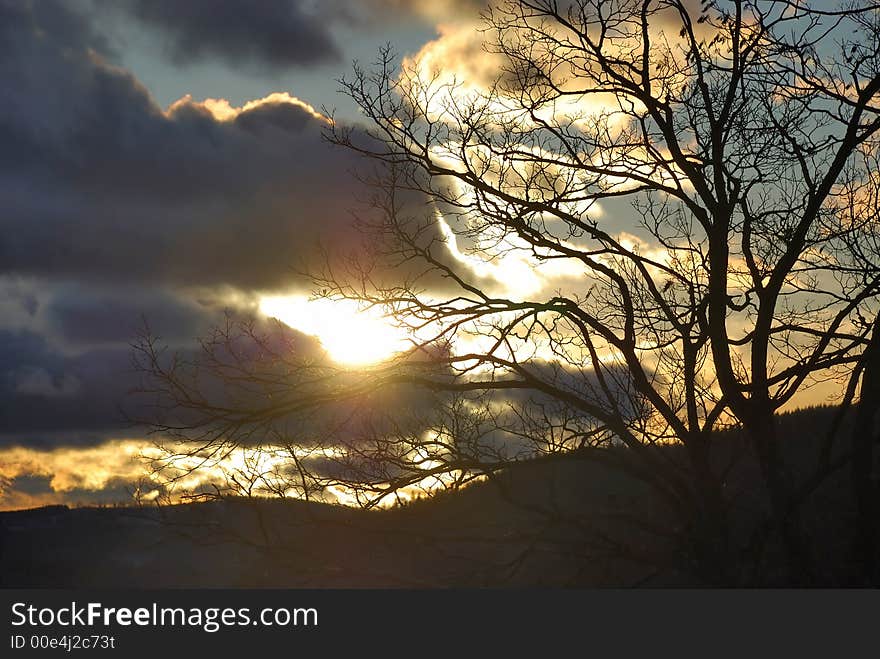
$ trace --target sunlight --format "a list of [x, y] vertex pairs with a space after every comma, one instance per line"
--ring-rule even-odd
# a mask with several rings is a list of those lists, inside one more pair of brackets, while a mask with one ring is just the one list
[[333, 360], [347, 365], [367, 365], [381, 362], [410, 347], [405, 330], [395, 326], [378, 308], [365, 309], [352, 300], [332, 300], [322, 299], [312, 300], [303, 296], [265, 296], [260, 301], [261, 312], [280, 321], [293, 328], [318, 338]]

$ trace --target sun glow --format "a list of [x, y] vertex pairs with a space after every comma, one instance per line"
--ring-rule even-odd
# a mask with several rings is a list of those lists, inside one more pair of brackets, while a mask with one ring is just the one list
[[291, 327], [318, 338], [332, 359], [340, 363], [355, 365], [366, 365], [381, 362], [410, 347], [406, 332], [392, 323], [379, 308], [363, 308], [354, 300], [331, 300], [323, 299], [311, 300], [303, 296], [266, 296], [260, 300], [260, 309], [263, 314], [277, 319]]

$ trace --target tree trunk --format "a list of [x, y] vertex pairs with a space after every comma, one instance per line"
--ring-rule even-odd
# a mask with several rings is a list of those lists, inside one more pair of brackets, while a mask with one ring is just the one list
[[864, 585], [880, 586], [880, 573], [877, 554], [878, 518], [880, 514], [880, 489], [877, 478], [877, 470], [874, 464], [874, 445], [880, 441], [878, 430], [878, 414], [880, 410], [880, 315], [875, 321], [870, 342], [863, 355], [863, 367], [860, 398], [852, 435], [852, 462], [851, 473], [858, 518], [855, 547], [856, 559], [859, 565]]
[[738, 565], [732, 550], [728, 509], [723, 490], [723, 486], [713, 469], [709, 457], [709, 437], [702, 433], [690, 439], [686, 444], [690, 461], [695, 489], [693, 543], [699, 570], [703, 579], [715, 586], [739, 586]]
[[793, 504], [792, 495], [792, 486], [781, 455], [774, 414], [769, 407], [761, 406], [744, 424], [757, 455], [770, 501], [772, 520], [779, 534], [788, 565], [789, 580], [792, 585], [812, 585], [815, 579], [807, 538], [802, 524], [800, 512]]

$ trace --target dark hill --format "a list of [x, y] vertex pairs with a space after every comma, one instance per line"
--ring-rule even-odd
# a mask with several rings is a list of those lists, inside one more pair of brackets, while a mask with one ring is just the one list
[[[0, 513], [0, 559], [3, 587], [363, 587], [703, 585], [689, 570], [676, 521], [642, 483], [575, 455], [564, 459], [542, 459], [518, 464], [496, 479], [392, 509], [370, 511], [291, 500], [238, 499], [152, 508], [51, 508]], [[832, 479], [815, 493], [806, 511], [823, 584], [846, 582], [847, 530], [853, 515], [845, 479]], [[718, 461], [732, 464], [729, 480], [736, 516], [744, 529], [762, 513], [756, 491], [760, 486], [736, 430], [725, 433]], [[830, 408], [817, 408], [779, 417], [791, 460], [805, 474], [832, 415]], [[767, 582], [774, 584], [771, 549]], [[677, 448], [667, 447], [671, 459], [679, 459]]]

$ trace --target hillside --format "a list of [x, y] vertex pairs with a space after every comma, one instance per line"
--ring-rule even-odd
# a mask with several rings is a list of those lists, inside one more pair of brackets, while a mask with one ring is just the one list
[[[677, 524], [642, 484], [573, 455], [566, 459], [541, 459], [518, 465], [493, 482], [481, 482], [459, 491], [393, 509], [370, 511], [291, 500], [239, 499], [153, 508], [51, 508], [0, 513], [2, 587], [206, 587], [411, 587], [699, 585], [670, 532]], [[817, 492], [809, 504], [807, 518], [824, 584], [846, 583], [847, 532], [852, 516], [844, 480], [831, 481]], [[805, 469], [810, 455], [830, 417], [828, 407], [780, 417], [790, 456]], [[736, 462], [729, 479], [736, 504], [734, 513], [744, 525], [760, 511], [751, 506], [756, 483], [754, 467], [745, 459]], [[738, 454], [741, 440], [733, 430], [725, 435], [722, 461]], [[771, 548], [767, 582], [774, 583]], [[668, 448], [671, 459], [677, 459], [676, 449]]]

